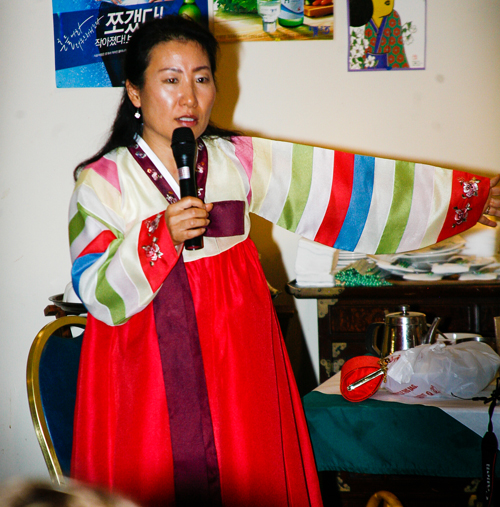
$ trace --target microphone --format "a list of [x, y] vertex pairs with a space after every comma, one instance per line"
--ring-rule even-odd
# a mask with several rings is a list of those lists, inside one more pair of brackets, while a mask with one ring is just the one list
[[[171, 146], [178, 170], [181, 198], [188, 196], [198, 197], [197, 192], [195, 169], [197, 150], [197, 144], [192, 130], [188, 127], [179, 127], [174, 130], [172, 136]], [[203, 248], [203, 236], [199, 236], [185, 241], [184, 245], [187, 250], [197, 250]]]

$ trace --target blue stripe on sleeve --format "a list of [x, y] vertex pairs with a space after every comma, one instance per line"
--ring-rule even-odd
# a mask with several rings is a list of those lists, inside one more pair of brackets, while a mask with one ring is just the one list
[[77, 258], [73, 264], [71, 272], [72, 284], [76, 294], [81, 299], [79, 291], [79, 284], [81, 276], [85, 270], [100, 258], [104, 253], [94, 253], [92, 254], [88, 254]]
[[353, 251], [358, 243], [364, 228], [365, 223], [367, 219], [371, 203], [374, 183], [375, 161], [374, 157], [355, 155], [353, 181], [353, 189], [349, 206], [345, 219], [336, 241], [333, 247], [349, 251]]

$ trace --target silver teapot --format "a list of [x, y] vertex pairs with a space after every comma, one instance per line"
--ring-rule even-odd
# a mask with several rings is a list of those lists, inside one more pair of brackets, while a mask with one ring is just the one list
[[[401, 312], [390, 313], [385, 316], [385, 322], [377, 322], [370, 324], [367, 330], [366, 341], [366, 348], [369, 353], [383, 358], [391, 354], [396, 351], [409, 349], [422, 344], [430, 343], [434, 340], [440, 318], [438, 316], [430, 326], [427, 323], [425, 314], [417, 312], [409, 312], [409, 305], [401, 305]], [[383, 328], [383, 334], [380, 332]]]

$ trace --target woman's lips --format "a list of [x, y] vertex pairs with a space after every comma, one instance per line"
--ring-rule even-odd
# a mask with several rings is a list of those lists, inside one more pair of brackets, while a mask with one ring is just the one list
[[198, 122], [198, 121], [197, 117], [189, 116], [184, 116], [177, 118], [177, 120], [176, 121], [184, 126], [190, 127], [194, 127]]

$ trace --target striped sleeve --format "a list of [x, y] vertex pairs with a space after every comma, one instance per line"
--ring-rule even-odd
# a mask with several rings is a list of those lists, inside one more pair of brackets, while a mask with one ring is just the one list
[[120, 325], [149, 304], [178, 258], [162, 214], [152, 216], [134, 223], [127, 223], [122, 213], [123, 201], [116, 164], [112, 159], [106, 158], [83, 170], [77, 182], [70, 204], [69, 229], [70, 249], [72, 261], [72, 280], [74, 289], [88, 310], [93, 316], [109, 325]]
[[489, 191], [489, 178], [423, 164], [358, 155], [279, 141], [245, 137], [232, 139], [236, 147], [233, 153], [250, 182], [250, 211], [282, 227], [312, 240], [344, 250], [374, 254], [391, 253], [419, 249], [459, 233], [473, 226], [481, 216]]

